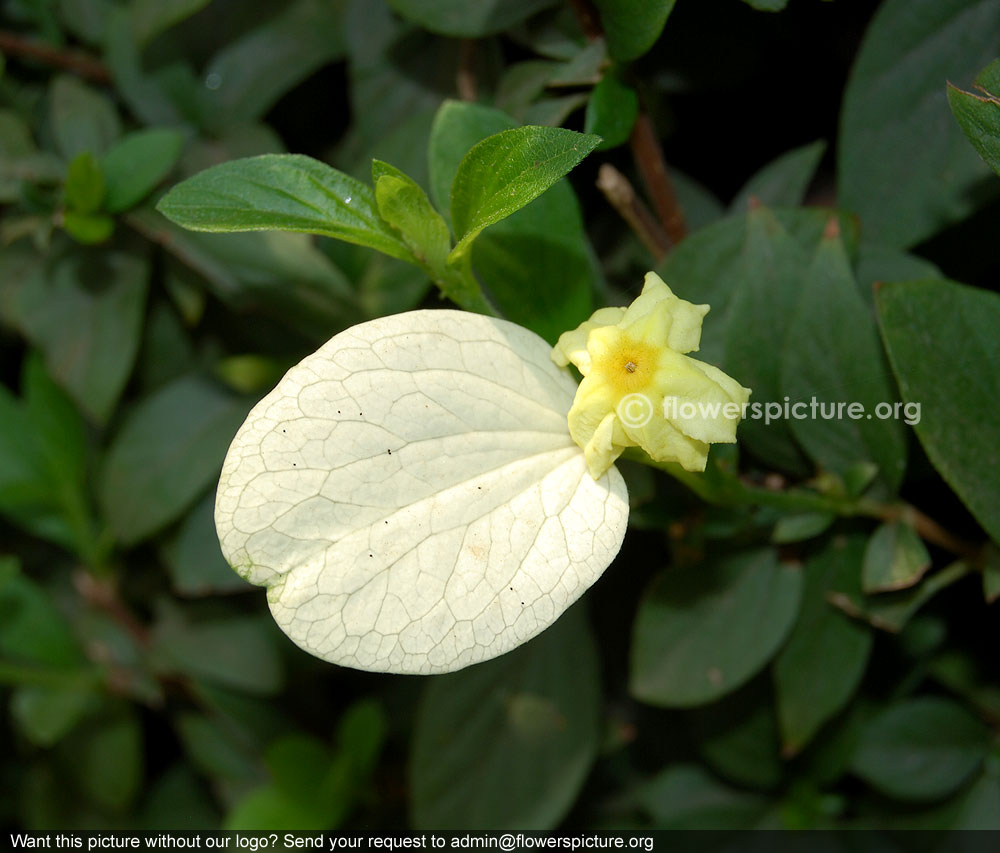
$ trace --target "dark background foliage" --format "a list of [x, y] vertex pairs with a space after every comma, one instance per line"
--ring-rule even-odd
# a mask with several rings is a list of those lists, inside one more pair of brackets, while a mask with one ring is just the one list
[[[636, 2], [337, 0], [7, 0], [0, 23], [0, 602], [0, 825], [31, 828], [853, 828], [997, 828], [1000, 823], [996, 598], [1000, 592], [997, 427], [1000, 408], [996, 228], [1000, 182], [968, 142], [948, 107], [946, 82], [965, 89], [1000, 50], [1000, 11], [992, 0], [695, 0]], [[443, 677], [382, 676], [329, 666], [301, 652], [271, 623], [262, 589], [248, 587], [221, 559], [212, 521], [213, 489], [228, 443], [252, 404], [294, 363], [336, 332], [367, 318], [443, 303], [422, 270], [355, 246], [294, 233], [208, 234], [183, 231], [154, 209], [163, 190], [209, 166], [258, 153], [305, 153], [367, 181], [373, 156], [405, 170], [448, 212], [429, 163], [451, 163], [482, 135], [518, 122], [593, 131], [606, 140], [565, 182], [480, 237], [472, 259], [480, 281], [509, 316], [550, 338], [586, 319], [593, 308], [634, 298], [646, 269], [657, 269], [683, 298], [712, 304], [701, 355], [754, 389], [754, 400], [820, 399], [922, 403], [916, 430], [898, 420], [744, 423], [740, 448], [715, 447], [705, 476], [673, 476], [626, 460], [633, 521], [623, 551], [592, 591], [551, 629], [506, 657]], [[649, 212], [636, 233], [597, 185], [609, 165]], [[666, 184], [648, 175], [662, 151], [677, 198], [662, 206]]]

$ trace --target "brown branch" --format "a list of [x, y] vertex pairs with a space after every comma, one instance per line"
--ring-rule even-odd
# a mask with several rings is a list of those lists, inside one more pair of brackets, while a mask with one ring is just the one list
[[86, 79], [99, 83], [110, 83], [112, 78], [109, 69], [96, 58], [82, 51], [59, 48], [40, 41], [25, 38], [19, 34], [5, 30], [0, 30], [0, 52], [8, 56], [35, 60], [47, 65], [73, 72]]
[[678, 202], [655, 130], [649, 116], [645, 111], [641, 111], [637, 119], [630, 138], [630, 144], [634, 158], [665, 230], [673, 247], [683, 240], [687, 233], [684, 214]]
[[604, 35], [599, 12], [590, 0], [570, 0], [570, 4], [586, 37], [590, 41], [594, 41]]
[[466, 38], [461, 41], [459, 55], [459, 65], [456, 77], [456, 83], [458, 94], [463, 101], [472, 102], [477, 101], [477, 83], [474, 65], [476, 43], [476, 39]]
[[656, 261], [661, 260], [666, 254], [670, 246], [670, 240], [660, 224], [636, 192], [626, 177], [612, 165], [605, 163], [600, 166], [596, 184], [609, 202], [633, 230]]
[[910, 525], [923, 540], [966, 559], [975, 564], [981, 560], [985, 546], [966, 541], [952, 534], [936, 521], [908, 503], [883, 504], [864, 502], [858, 507], [862, 514], [888, 522], [898, 521]]

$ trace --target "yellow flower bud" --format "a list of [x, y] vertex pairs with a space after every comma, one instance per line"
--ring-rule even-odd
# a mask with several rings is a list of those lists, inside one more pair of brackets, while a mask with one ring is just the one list
[[659, 276], [651, 272], [646, 275], [642, 294], [627, 308], [603, 308], [576, 329], [562, 334], [551, 356], [561, 367], [573, 362], [583, 376], [568, 416], [570, 435], [584, 451], [591, 475], [598, 480], [628, 446], [639, 446], [655, 461], [676, 462], [688, 471], [704, 471], [710, 443], [732, 443], [750, 392], [719, 369], [684, 355], [699, 349], [702, 321], [710, 306], [693, 304], [675, 296]]

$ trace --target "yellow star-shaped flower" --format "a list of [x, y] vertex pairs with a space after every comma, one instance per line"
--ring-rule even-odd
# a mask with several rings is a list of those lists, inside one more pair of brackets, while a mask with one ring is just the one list
[[562, 367], [572, 362], [584, 374], [568, 416], [570, 435], [584, 451], [591, 475], [598, 480], [628, 446], [639, 446], [655, 461], [676, 462], [689, 471], [704, 471], [710, 443], [732, 443], [750, 392], [719, 369], [683, 354], [699, 349], [702, 321], [710, 306], [693, 304], [675, 296], [659, 276], [651, 272], [646, 275], [642, 294], [627, 308], [600, 309], [576, 329], [562, 334], [551, 356]]

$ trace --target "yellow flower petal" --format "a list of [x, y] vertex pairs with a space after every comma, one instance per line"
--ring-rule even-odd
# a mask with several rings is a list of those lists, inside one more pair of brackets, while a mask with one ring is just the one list
[[684, 355], [699, 348], [702, 321], [710, 306], [693, 304], [678, 298], [655, 273], [648, 273], [641, 295], [627, 308], [601, 309], [576, 329], [562, 335], [551, 356], [559, 365], [575, 364], [584, 376], [567, 419], [571, 436], [584, 451], [590, 474], [597, 480], [628, 446], [642, 447], [655, 461], [676, 462], [691, 471], [704, 471], [710, 443], [735, 441], [736, 428], [751, 392], [717, 368]]

